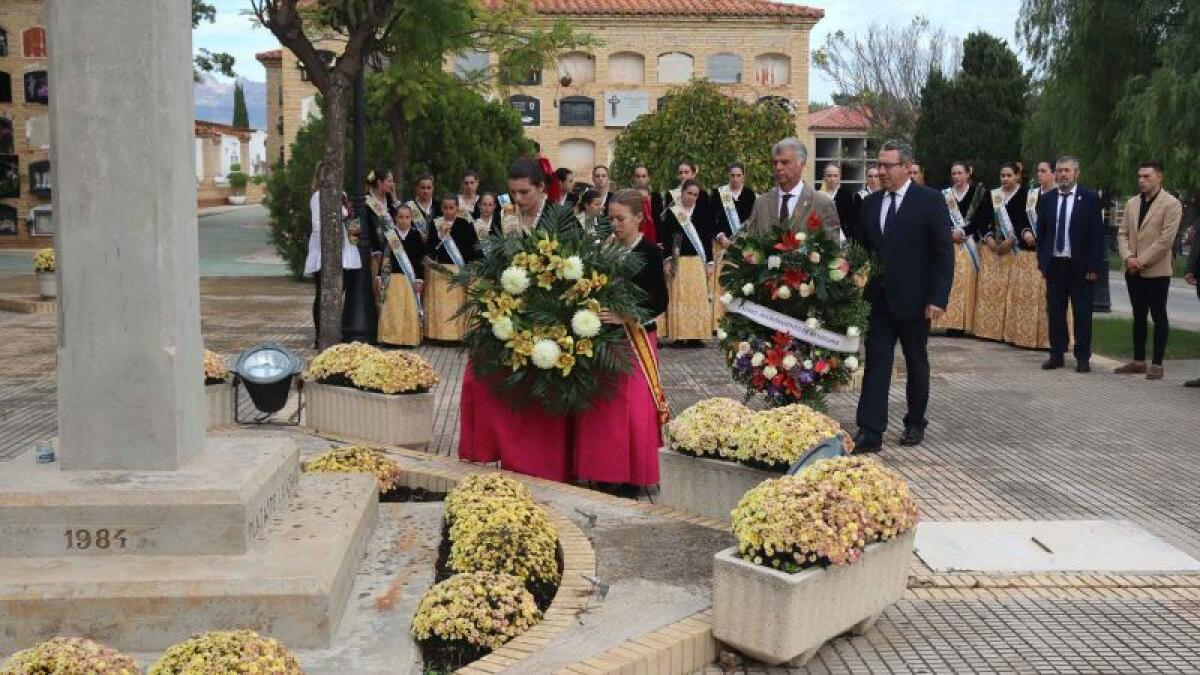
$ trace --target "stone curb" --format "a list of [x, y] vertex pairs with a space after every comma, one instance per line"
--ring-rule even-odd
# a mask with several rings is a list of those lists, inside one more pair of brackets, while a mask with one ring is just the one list
[[593, 675], [598, 673], [618, 675], [688, 675], [716, 661], [718, 654], [718, 643], [712, 635], [712, 610], [710, 609], [632, 640], [600, 654], [572, 664], [556, 672], [560, 675]]

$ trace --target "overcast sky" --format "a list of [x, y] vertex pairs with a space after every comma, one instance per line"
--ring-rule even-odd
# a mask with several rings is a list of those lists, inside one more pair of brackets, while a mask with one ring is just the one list
[[[923, 14], [934, 24], [961, 38], [976, 30], [984, 30], [1006, 40], [1015, 49], [1014, 30], [1021, 0], [982, 0], [978, 2], [965, 2], [961, 0], [814, 0], [800, 3], [819, 6], [825, 10], [825, 18], [819, 22], [813, 32], [812, 41], [814, 49], [823, 43], [826, 35], [838, 30], [855, 33], [864, 31], [872, 22], [906, 24], [916, 15]], [[265, 71], [254, 58], [255, 53], [278, 47], [274, 37], [265, 29], [253, 27], [249, 19], [239, 13], [249, 8], [248, 0], [210, 0], [217, 8], [217, 22], [212, 25], [205, 23], [194, 34], [195, 47], [232, 53], [237, 59], [236, 70], [241, 76], [256, 81], [265, 81]], [[828, 103], [832, 93], [831, 83], [815, 68], [810, 79], [810, 100]]]

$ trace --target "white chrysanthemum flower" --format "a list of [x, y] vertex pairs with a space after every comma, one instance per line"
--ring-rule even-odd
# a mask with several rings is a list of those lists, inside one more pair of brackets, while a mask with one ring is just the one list
[[859, 367], [859, 361], [854, 355], [847, 357], [844, 361], [845, 366], [851, 371], [857, 371]]
[[813, 263], [819, 263], [821, 259], [820, 253], [816, 251], [812, 251], [809, 256], [809, 260]]
[[787, 370], [791, 370], [796, 366], [798, 362], [795, 356], [788, 354], [790, 355], [785, 356], [782, 362], [783, 367]]
[[719, 340], [724, 341], [727, 337], [727, 332], [721, 329], [717, 329], [716, 334]]
[[731, 304], [733, 300], [732, 294], [726, 291], [720, 298], [720, 302], [725, 305]]
[[744, 295], [748, 297], [753, 295], [754, 291], [754, 287], [752, 283], [745, 283], [741, 289]]
[[765, 355], [760, 352], [756, 352], [751, 359], [751, 365], [755, 367], [760, 367], [765, 360]]
[[531, 360], [535, 366], [541, 369], [550, 369], [556, 367], [558, 359], [561, 354], [561, 350], [559, 346], [555, 341], [547, 339], [543, 339], [536, 342], [533, 346], [531, 356]]
[[798, 232], [796, 235], [796, 240], [801, 243], [805, 242], [807, 238], [807, 234], [803, 232]]
[[812, 282], [807, 282], [800, 285], [799, 291], [801, 298], [807, 298], [811, 296], [815, 291], [815, 286]]
[[806, 359], [803, 363], [802, 365], [804, 369], [809, 370], [813, 369], [813, 363], [810, 359]]
[[781, 266], [782, 262], [781, 256], [777, 255], [770, 255], [767, 260], [767, 267], [772, 270], [777, 269]]
[[789, 299], [792, 295], [791, 288], [785, 285], [777, 289], [776, 294], [776, 298], [784, 300]]
[[510, 266], [503, 271], [501, 275], [501, 285], [505, 292], [515, 296], [520, 295], [526, 291], [530, 285], [530, 280], [528, 274], [524, 269], [514, 266]]
[[578, 338], [593, 338], [601, 331], [602, 323], [598, 315], [593, 311], [586, 309], [582, 309], [575, 312], [571, 321], [572, 330]]
[[773, 366], [768, 365], [764, 368], [762, 372], [763, 376], [767, 379], [773, 379], [778, 373], [777, 369]]
[[852, 337], [858, 337], [861, 333], [860, 329], [855, 326], [850, 326], [847, 331], [847, 336]]
[[562, 278], [571, 281], [576, 281], [582, 278], [584, 274], [584, 268], [582, 260], [579, 256], [570, 256], [563, 261], [562, 274]]
[[501, 317], [491, 322], [491, 327], [493, 335], [500, 341], [509, 341], [515, 334], [514, 326], [510, 317]]

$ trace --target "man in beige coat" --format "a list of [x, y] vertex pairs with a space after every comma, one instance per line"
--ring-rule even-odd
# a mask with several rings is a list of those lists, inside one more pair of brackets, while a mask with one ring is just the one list
[[804, 184], [802, 177], [808, 157], [806, 145], [794, 138], [787, 138], [775, 144], [772, 149], [772, 164], [777, 186], [759, 196], [756, 200], [750, 217], [743, 225], [743, 231], [766, 232], [777, 222], [785, 222], [790, 229], [802, 229], [807, 225], [797, 221], [801, 217], [806, 218], [811, 210], [820, 218], [824, 228], [835, 240], [840, 239], [841, 231], [839, 218], [832, 198], [824, 193], [814, 191], [813, 187]]
[[[1134, 360], [1114, 370], [1119, 374], [1146, 374], [1146, 379], [1159, 380], [1164, 376], [1162, 365], [1169, 332], [1167, 301], [1173, 271], [1172, 248], [1182, 215], [1181, 202], [1162, 188], [1163, 168], [1158, 161], [1147, 161], [1138, 166], [1139, 195], [1133, 197], [1127, 202], [1124, 219], [1118, 231], [1118, 242], [1133, 313]], [[1147, 313], [1154, 320], [1152, 364], [1146, 365]]]

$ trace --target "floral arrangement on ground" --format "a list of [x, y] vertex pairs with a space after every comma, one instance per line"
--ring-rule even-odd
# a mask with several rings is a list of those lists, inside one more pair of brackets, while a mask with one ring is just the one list
[[524, 484], [501, 473], [473, 474], [463, 479], [446, 497], [443, 535], [435, 571], [436, 585], [422, 598], [412, 625], [412, 633], [421, 648], [427, 669], [454, 670], [486, 655], [539, 622], [542, 614], [549, 606], [561, 580], [563, 561], [556, 530]]
[[631, 280], [644, 263], [640, 256], [583, 231], [572, 213], [565, 211], [546, 218], [531, 235], [493, 235], [483, 247], [487, 254], [461, 271], [454, 283], [466, 287], [468, 299], [461, 311], [469, 319], [465, 341], [473, 367], [503, 398], [518, 407], [536, 403], [551, 414], [564, 415], [585, 410], [593, 400], [611, 390], [607, 385], [632, 366], [623, 327], [600, 321], [601, 308], [641, 321], [649, 319], [639, 305], [643, 293]]
[[224, 358], [220, 355], [205, 348], [203, 359], [205, 385], [211, 385], [224, 384], [228, 379], [229, 372]]
[[853, 442], [837, 421], [803, 404], [795, 404], [754, 412], [741, 403], [727, 398], [714, 398], [701, 401], [685, 410], [667, 425], [667, 435], [672, 449], [686, 455], [736, 462], [755, 468], [782, 473], [814, 447], [833, 437], [839, 437], [847, 452], [853, 450]]
[[887, 541], [916, 527], [917, 508], [904, 479], [875, 460], [861, 457], [840, 457], [821, 461], [796, 475], [767, 480], [747, 492], [732, 513], [733, 531], [741, 557], [756, 564], [792, 573], [813, 567], [850, 564], [857, 561], [868, 544]]
[[134, 659], [107, 646], [85, 638], [73, 638], [57, 637], [12, 654], [0, 667], [0, 674], [11, 675], [55, 674], [60, 675], [140, 675], [142, 671]]
[[149, 670], [147, 675], [203, 675], [219, 673], [260, 673], [264, 675], [299, 675], [303, 673], [295, 657], [277, 640], [265, 637], [251, 630], [214, 631], [196, 635], [190, 639], [169, 647]]
[[56, 255], [53, 248], [42, 248], [36, 253], [33, 262], [33, 268], [35, 272], [56, 272]]
[[[804, 225], [796, 232], [778, 223], [766, 232], [742, 232], [727, 251], [720, 278], [722, 287], [729, 290], [719, 300], [730, 306], [736, 299], [757, 304], [806, 323], [808, 329], [823, 329], [852, 338], [861, 335], [869, 310], [862, 293], [872, 271], [868, 251], [855, 244], [844, 247], [825, 230], [819, 216], [811, 210], [796, 220]], [[827, 393], [835, 385], [848, 383], [860, 364], [857, 356], [810, 344], [785, 331], [769, 328], [736, 312], [727, 312], [717, 333], [734, 380], [746, 387], [746, 399], [762, 395], [771, 406], [802, 402], [822, 408]]]
[[437, 372], [422, 358], [413, 352], [398, 350], [385, 351], [363, 343], [354, 342], [331, 346], [316, 356], [309, 365], [306, 377], [322, 384], [355, 388], [365, 391], [387, 394], [411, 394], [428, 392], [439, 380]]

